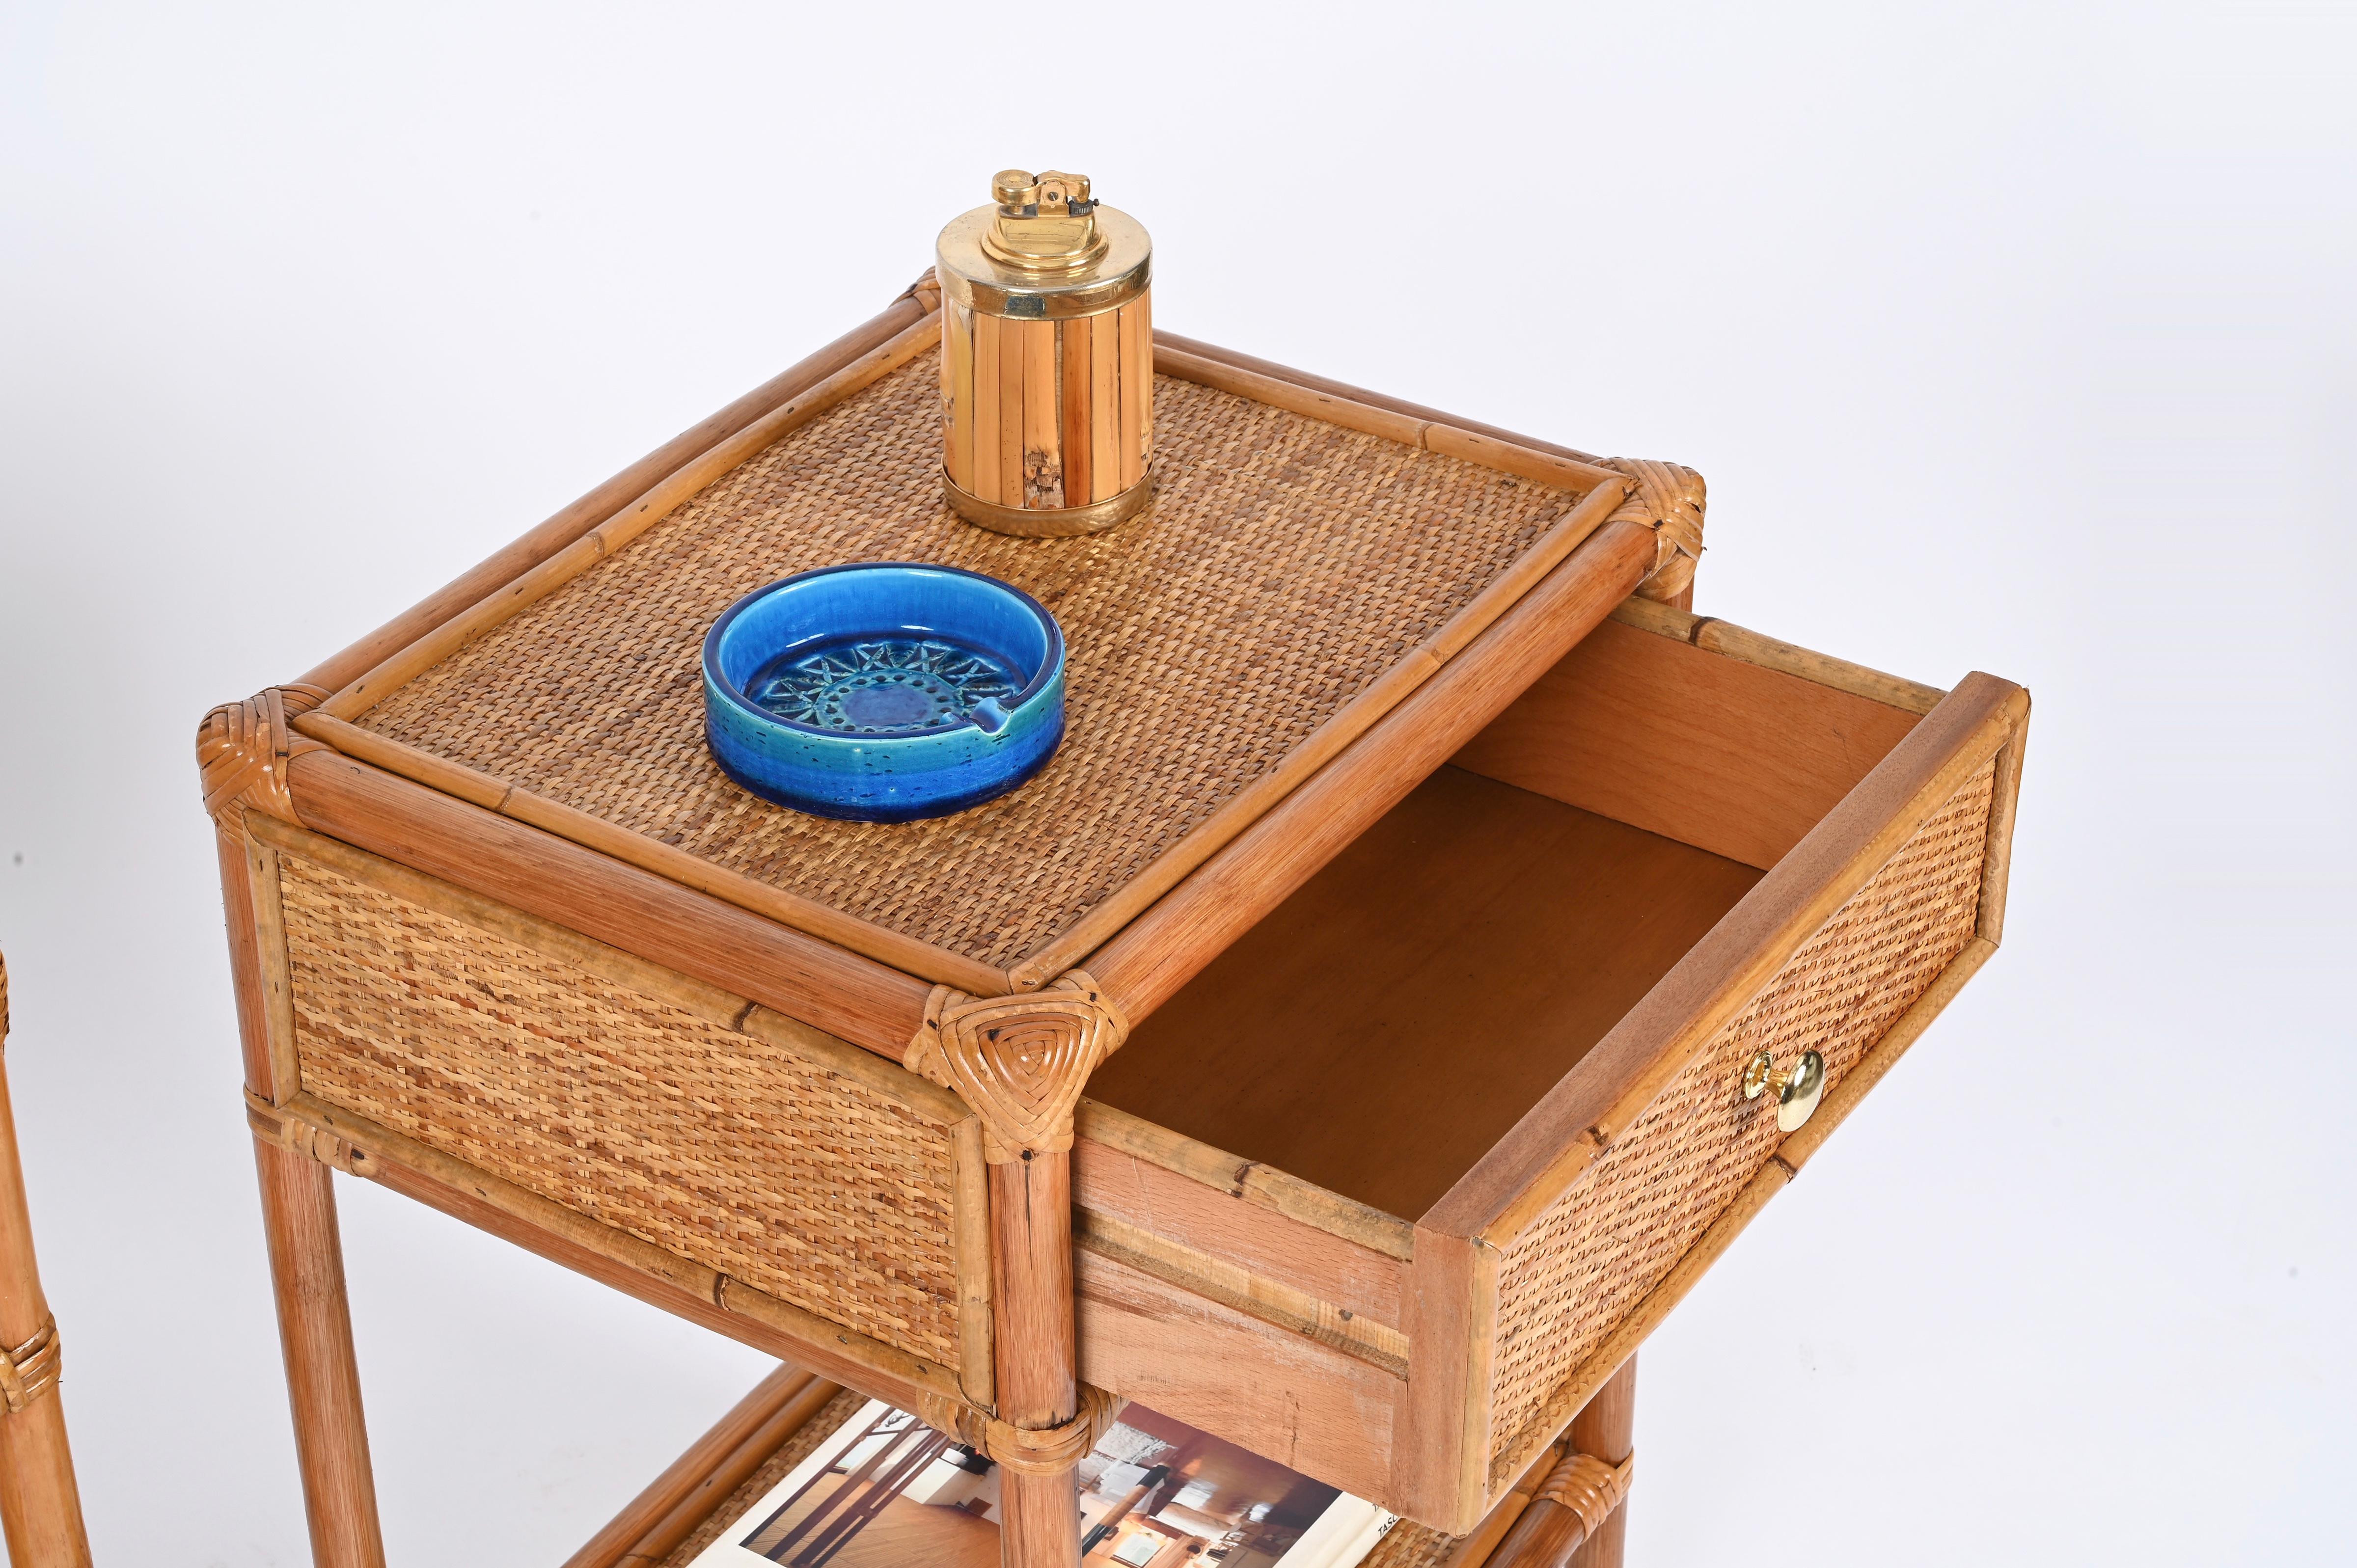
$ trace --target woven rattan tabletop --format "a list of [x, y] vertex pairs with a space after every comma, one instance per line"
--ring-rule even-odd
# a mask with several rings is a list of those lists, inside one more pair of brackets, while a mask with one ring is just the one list
[[[1157, 499], [1146, 514], [1108, 533], [1065, 540], [1008, 539], [958, 521], [941, 501], [938, 349], [927, 350], [759, 453], [628, 545], [389, 693], [357, 721], [382, 737], [495, 777], [731, 871], [978, 962], [1005, 968], [1042, 949], [1232, 800], [1494, 582], [1575, 506], [1577, 493], [1165, 375], [1156, 384]], [[743, 593], [791, 573], [858, 559], [922, 561], [969, 567], [1024, 587], [1055, 613], [1070, 642], [1068, 736], [1051, 766], [1018, 792], [949, 819], [885, 826], [811, 818], [757, 800], [723, 776], [704, 746], [698, 649], [714, 618]]]

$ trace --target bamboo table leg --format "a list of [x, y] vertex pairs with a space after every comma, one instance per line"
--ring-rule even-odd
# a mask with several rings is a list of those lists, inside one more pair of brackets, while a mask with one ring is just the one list
[[385, 1568], [350, 1324], [330, 1169], [308, 1156], [257, 1141], [255, 1150], [269, 1253], [315, 1568]]
[[[996, 1377], [1000, 1419], [1020, 1428], [1046, 1429], [1070, 1423], [1078, 1412], [1069, 1154], [1024, 1151], [1020, 1158], [988, 1166], [993, 1230]], [[1020, 1471], [1001, 1462], [1001, 1560], [1006, 1568], [1078, 1568], [1079, 1515], [1072, 1467], [1047, 1474]]]
[[1077, 1374], [1071, 1166], [1074, 1108], [1091, 1070], [1125, 1038], [1127, 1021], [1088, 974], [1073, 969], [1037, 993], [977, 999], [939, 985], [928, 1000], [924, 1022], [907, 1054], [907, 1066], [961, 1095], [982, 1121], [991, 1230], [995, 1403], [987, 1448], [1001, 1468], [1001, 1560], [1006, 1568], [1078, 1568], [1080, 1534], [1073, 1470], [1093, 1439], [1094, 1422], [1107, 1409], [1093, 1393], [1084, 1402]]
[[[258, 1121], [254, 1155], [315, 1568], [383, 1568], [384, 1558], [356, 1365], [330, 1169], [317, 1147], [270, 1141]], [[207, 810], [214, 822], [250, 1113], [281, 1104], [296, 1090], [291, 992], [286, 972], [276, 852], [252, 838], [244, 826], [248, 811], [296, 822], [285, 777], [292, 757], [320, 746], [291, 730], [291, 716], [308, 710], [328, 694], [319, 687], [274, 688], [247, 702], [215, 709], [199, 727], [197, 749]]]
[[[1590, 1400], [1571, 1426], [1571, 1447], [1577, 1452], [1593, 1455], [1616, 1466], [1628, 1463], [1633, 1452], [1635, 1359], [1633, 1355]], [[1572, 1568], [1622, 1568], [1628, 1505], [1625, 1500], [1613, 1509], [1571, 1558]]]
[[[49, 1568], [89, 1568], [91, 1560], [57, 1382], [59, 1366], [56, 1331], [38, 1274], [5, 1071], [0, 1069], [0, 1349], [5, 1349], [5, 1410], [0, 1416], [0, 1514], [11, 1563]], [[7, 1031], [7, 985], [5, 961], [0, 961], [0, 1043]]]

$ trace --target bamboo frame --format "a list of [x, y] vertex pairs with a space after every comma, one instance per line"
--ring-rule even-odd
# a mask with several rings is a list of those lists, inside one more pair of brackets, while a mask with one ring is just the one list
[[[934, 296], [913, 296], [644, 461], [312, 674], [325, 701], [284, 705], [304, 744], [280, 749], [275, 797], [224, 817], [222, 878], [298, 1436], [319, 1562], [361, 1568], [382, 1562], [326, 1165], [385, 1184], [673, 1312], [911, 1409], [949, 1410], [962, 1425], [1039, 1432], [1089, 1418], [1077, 1377], [1073, 1270], [1153, 1286], [1289, 1334], [1394, 1389], [1389, 1506], [1470, 1528], [1490, 1498], [1489, 1416], [1501, 1260], [1516, 1235], [1585, 1173], [1705, 1041], [1977, 765], [2000, 751], [1977, 936], [1551, 1402], [1577, 1412], [1995, 947], [2027, 697], [1983, 675], [1943, 693], [1630, 596], [1662, 560], [1628, 474], [1588, 456], [1156, 332], [1157, 371], [1564, 489], [1579, 497], [1560, 522], [1450, 622], [1143, 874], [1029, 956], [1000, 971], [737, 875], [499, 779], [384, 739], [352, 722], [388, 693], [634, 539], [725, 471], [922, 351], [939, 329]], [[442, 901], [414, 900], [550, 952], [748, 1033], [786, 1030], [861, 1080], [927, 1087], [898, 1064], [928, 1009], [927, 984], [1007, 1001], [1087, 964], [1116, 1015], [1142, 1018], [1306, 880], [1609, 615], [1650, 632], [1924, 716], [1921, 725], [1594, 1053], [1415, 1224], [1084, 1101], [1071, 1119], [1083, 1157], [1099, 1148], [1307, 1228], [1318, 1260], [1246, 1256], [1125, 1219], [1111, 1198], [1075, 1208], [1073, 1154], [1051, 1148], [991, 1165], [980, 1120], [947, 1093], [953, 1180], [959, 1365], [950, 1369], [866, 1337], [329, 1105], [301, 1090], [277, 892], [279, 855], [332, 856]], [[1046, 1466], [1009, 1477], [1009, 1562], [1067, 1561], [1070, 1474]], [[977, 476], [1011, 435], [1020, 469], [1021, 424], [972, 435]], [[973, 376], [1020, 374], [1026, 358], [990, 352], [977, 333]], [[1329, 1292], [1372, 1291], [1398, 1321], [1340, 1308]], [[1055, 367], [1065, 380], [1102, 370], [1095, 346]], [[1090, 491], [1124, 480], [1120, 467], [1084, 477]]]
[[[1373, 1243], [1370, 1250], [1406, 1260], [1421, 1260], [1443, 1254], [1462, 1244], [1455, 1238], [1401, 1233], [1405, 1223], [1278, 1173], [1253, 1168], [1246, 1163], [1106, 1107], [1084, 1104], [1075, 1117], [1082, 1134], [1205, 1187], [1235, 1196], [1312, 1224], [1321, 1230], [1347, 1235], [1356, 1243]], [[1983, 747], [1956, 748], [1956, 733], [1987, 739], [1989, 746], [2005, 751], [2012, 762], [1999, 770], [1999, 799], [2006, 803], [1992, 815], [1990, 848], [1985, 851], [1985, 885], [1998, 875], [2019, 755], [2019, 719], [2025, 706], [2015, 690], [1980, 677], [1984, 689], [1976, 699], [1983, 716], [1976, 723], [1970, 713], [1956, 708], [1922, 726], [1913, 740], [1919, 749], [1945, 747], [1945, 766], [1917, 766], [1908, 777], [1920, 779], [1912, 797], [1893, 815], [1886, 815], [1874, 837], [1886, 842], [1882, 856], [1855, 856], [1847, 873], [1860, 882], [1943, 796], [1962, 769], [1986, 759]], [[1262, 1320], [1296, 1331], [1317, 1321], [1315, 1309], [1305, 1312], [1301, 1296], [1275, 1288], [1213, 1255], [1167, 1245], [1137, 1247], [1135, 1235], [1123, 1235], [1118, 1219], [1107, 1224], [1083, 1208], [1081, 1219], [1082, 1250], [1100, 1253], [1177, 1283], [1197, 1296], [1249, 1311]], [[1756, 1178], [1751, 1189], [1696, 1246], [1691, 1267], [1684, 1263], [1620, 1328], [1562, 1398], [1566, 1403], [1591, 1380], [1609, 1373], [1611, 1366], [1598, 1364], [1609, 1353], [1632, 1347], [1682, 1294], [1693, 1277], [1729, 1240], [1770, 1188], [1765, 1183], [1781, 1183], [1790, 1173], [1782, 1155], [1802, 1156], [1814, 1144], [1806, 1139], [1783, 1145], [1772, 1171]], [[1457, 1321], [1446, 1322], [1426, 1314], [1403, 1332], [1408, 1347], [1417, 1338], [1469, 1343], [1476, 1353], [1453, 1382], [1462, 1396], [1454, 1405], [1473, 1419], [1480, 1414], [1478, 1389], [1485, 1389], [1488, 1373], [1482, 1359], [1489, 1339], [1477, 1320], [1485, 1301], [1493, 1301], [1495, 1260], [1501, 1240], [1494, 1234], [1486, 1241], [1475, 1238], [1460, 1289], [1450, 1293], [1460, 1305], [1443, 1315]], [[1976, 937], [1973, 947], [1832, 1096], [1806, 1133], [1820, 1142], [1881, 1073], [1989, 950]], [[780, 1305], [757, 1301], [734, 1282], [718, 1282], [708, 1298], [736, 1318], [749, 1317], [791, 1332], [798, 1327], [808, 1333], [810, 1325], [779, 1321]], [[1418, 1446], [1431, 1412], [1412, 1411], [1420, 1395], [1429, 1406], [1432, 1393], [1448, 1391], [1428, 1378], [1411, 1378], [1402, 1399], [1410, 1422], [1395, 1444], [1402, 1451]], [[347, 1117], [323, 1113], [324, 1108], [299, 1104], [296, 1109], [314, 1116], [320, 1132], [364, 1145], [389, 1146], [381, 1133]], [[307, 843], [314, 836], [256, 813], [248, 816], [251, 830], [263, 847], [279, 853]], [[1403, 1342], [1369, 1335], [1340, 1347], [1373, 1365], [1383, 1365]], [[1481, 1450], [1472, 1419], [1469, 1420], [1456, 1452], [1464, 1467], [1457, 1473], [1459, 1487], [1474, 1481], [1468, 1473]], [[1817, 922], [1847, 894], [1837, 883], [1813, 913]], [[1814, 925], [1805, 913], [1789, 930], [1794, 946]], [[553, 940], [579, 947], [584, 939], [552, 925]], [[1985, 927], [2001, 916], [2001, 902], [1985, 902], [1982, 918]], [[1601, 1145], [1592, 1139], [1578, 1153], [1580, 1165]], [[873, 1378], [893, 1369], [871, 1364], [859, 1369]], [[1901, 761], [1895, 754], [1877, 774], [1887, 775]], [[645, 983], [647, 966], [631, 968], [634, 983]], [[907, 1391], [939, 1393], [939, 1384], [928, 1389], [920, 1381]], [[382, 1164], [374, 1169], [362, 1168], [360, 1173], [384, 1179]], [[1974, 708], [1974, 694], [1960, 688], [1965, 709]], [[620, 961], [636, 967], [643, 962], [619, 953]], [[1879, 793], [1889, 797], [1892, 788], [1886, 778]], [[1305, 1336], [1334, 1344], [1332, 1337], [1313, 1333]], [[1774, 965], [1762, 958], [1762, 978]], [[257, 867], [267, 863], [256, 855], [251, 863]], [[1403, 1490], [1394, 1504], [1415, 1494]], [[898, 1070], [873, 1064], [888, 1073]], [[447, 1185], [467, 1185], [462, 1178]], [[1469, 1309], [1476, 1319], [1462, 1316]]]
[[1609, 470], [1610, 460], [1569, 446], [1474, 421], [1398, 398], [1158, 328], [1153, 332], [1158, 353], [1166, 349], [1254, 373], [1305, 390], [1326, 393], [1344, 403], [1354, 403], [1482, 436], [1511, 446], [1561, 457]]

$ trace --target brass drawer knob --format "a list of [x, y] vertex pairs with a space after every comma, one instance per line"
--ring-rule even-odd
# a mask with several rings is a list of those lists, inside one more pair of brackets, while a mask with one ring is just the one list
[[1823, 1055], [1813, 1050], [1803, 1053], [1791, 1069], [1778, 1069], [1771, 1053], [1762, 1050], [1746, 1065], [1741, 1085], [1744, 1100], [1757, 1100], [1764, 1091], [1776, 1097], [1778, 1129], [1788, 1133], [1799, 1129], [1811, 1118], [1822, 1099], [1825, 1085], [1825, 1071]]

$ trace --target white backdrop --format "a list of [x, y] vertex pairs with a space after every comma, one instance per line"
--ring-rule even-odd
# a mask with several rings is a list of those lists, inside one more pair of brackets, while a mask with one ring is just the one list
[[[2357, 124], [2348, 6], [1160, 6], [70, 5], [5, 0], [0, 25], [0, 931], [14, 979], [13, 1078], [90, 1521], [105, 1563], [299, 1563], [306, 1554], [237, 1076], [214, 869], [189, 749], [204, 709], [299, 673], [646, 450], [880, 307], [928, 263], [932, 232], [1006, 164], [1077, 167], [1155, 232], [1161, 325], [1580, 447], [1690, 462], [1712, 487], [1699, 608], [1806, 645], [1943, 684], [1977, 666], [2029, 683], [2037, 700], [2005, 950], [1796, 1186], [1768, 1210], [1643, 1354], [1632, 1563], [2315, 1563], [2344, 1537], [2352, 1378], [2352, 932], [2351, 428], [2357, 420]], [[395, 1563], [556, 1563], [762, 1371], [763, 1361], [357, 1182], [339, 1182], [389, 1548]]]

